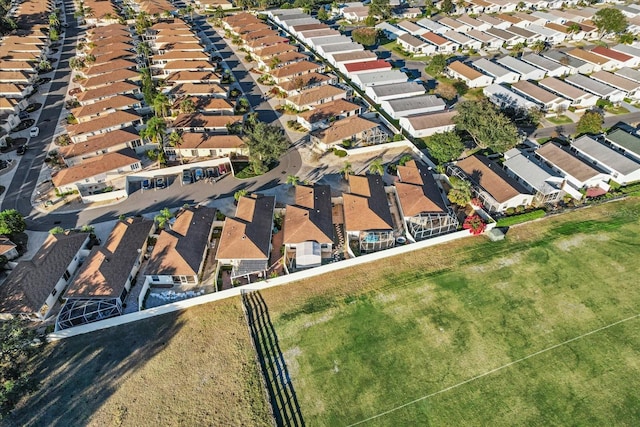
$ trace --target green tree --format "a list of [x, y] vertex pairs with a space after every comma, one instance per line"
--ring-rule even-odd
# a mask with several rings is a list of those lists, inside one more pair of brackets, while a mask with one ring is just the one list
[[476, 145], [481, 148], [487, 148], [497, 153], [502, 153], [515, 146], [519, 141], [519, 135], [517, 127], [513, 124], [509, 118], [501, 112], [491, 103], [487, 100], [480, 101], [466, 101], [458, 103], [456, 107], [458, 114], [454, 117], [454, 121], [458, 130], [467, 132], [473, 139]]
[[148, 106], [152, 106], [155, 95], [155, 86], [153, 82], [149, 68], [140, 68], [142, 91], [145, 102]]
[[618, 42], [622, 44], [632, 44], [635, 40], [635, 36], [634, 34], [629, 32], [625, 32], [618, 35]]
[[453, 0], [443, 0], [440, 7], [440, 11], [446, 14], [448, 14], [452, 13], [454, 9], [454, 5], [452, 1]]
[[136, 45], [136, 51], [139, 56], [144, 60], [144, 62], [147, 67], [150, 65], [149, 62], [149, 57], [151, 56], [152, 52], [150, 45], [146, 42], [141, 42]]
[[439, 163], [445, 163], [457, 159], [464, 150], [464, 145], [461, 139], [457, 133], [453, 131], [449, 131], [447, 132], [437, 133], [429, 137], [427, 144], [427, 147], [432, 158], [433, 158]]
[[597, 134], [602, 133], [603, 129], [603, 124], [604, 120], [602, 114], [597, 111], [592, 110], [584, 113], [580, 118], [577, 124], [576, 130], [578, 135], [589, 134]]
[[49, 35], [49, 37], [50, 41], [54, 42], [59, 40], [59, 35], [58, 30], [54, 28], [50, 28]]
[[352, 31], [352, 40], [365, 46], [370, 46], [376, 44], [378, 32], [375, 28], [363, 27], [362, 28], [358, 28]]
[[159, 117], [155, 116], [150, 118], [147, 122], [146, 127], [140, 131], [140, 136], [148, 140], [152, 143], [162, 145], [166, 131], [166, 125], [165, 120]]
[[317, 15], [317, 19], [321, 21], [325, 21], [329, 20], [329, 15], [325, 7], [323, 6], [319, 8]]
[[153, 107], [156, 117], [166, 117], [168, 113], [171, 103], [166, 95], [162, 93], [155, 94], [153, 101]]
[[65, 229], [59, 226], [57, 226], [49, 230], [49, 234], [55, 235], [58, 234], [63, 234], [65, 231]]
[[276, 160], [285, 152], [288, 147], [288, 142], [282, 128], [276, 125], [272, 125], [259, 121], [254, 124], [251, 124], [248, 129], [245, 129], [245, 139], [249, 149], [252, 168], [255, 174], [264, 173], [266, 165]]
[[[182, 136], [180, 133], [175, 130], [173, 130], [169, 135], [168, 142], [168, 146], [175, 148], [173, 149], [180, 148], [180, 147], [183, 141]], [[181, 152], [179, 150], [180, 156], [180, 163], [182, 164], [183, 160]]]
[[0, 235], [11, 235], [24, 232], [26, 225], [23, 215], [14, 209], [8, 209], [0, 212]]
[[221, 6], [217, 6], [215, 10], [214, 9], [213, 17], [217, 19], [221, 19], [225, 17], [226, 15], [224, 11]]
[[443, 73], [447, 65], [447, 60], [445, 55], [439, 54], [434, 56], [433, 56], [429, 64], [426, 68], [426, 72], [433, 76], [437, 76]]
[[371, 0], [369, 7], [369, 16], [378, 17], [382, 19], [386, 19], [390, 17], [391, 12], [390, 1], [388, 0]]
[[36, 329], [27, 325], [25, 321], [17, 319], [12, 319], [1, 322], [0, 327], [0, 418], [8, 414], [23, 394], [32, 390], [33, 383], [29, 376], [29, 366], [28, 361], [41, 350], [43, 342], [37, 334]]
[[182, 100], [180, 104], [180, 109], [181, 113], [187, 114], [191, 114], [196, 112], [196, 105], [194, 101], [190, 98], [185, 98], [187, 99]]
[[373, 27], [375, 26], [377, 22], [375, 17], [370, 15], [364, 19], [363, 24], [368, 27]]
[[41, 59], [39, 63], [38, 64], [38, 70], [43, 72], [47, 72], [52, 70], [52, 67], [50, 61], [46, 59]]
[[546, 44], [543, 40], [539, 40], [535, 42], [530, 46], [530, 47], [533, 52], [537, 54], [538, 54], [545, 50], [546, 48]]
[[59, 28], [60, 24], [59, 18], [57, 14], [55, 13], [50, 13], [49, 16], [49, 26], [53, 28]]
[[348, 180], [348, 176], [352, 174], [353, 174], [353, 168], [351, 163], [347, 161], [345, 161], [343, 166], [340, 170], [340, 172], [344, 177], [345, 180]]
[[568, 33], [571, 34], [575, 34], [580, 32], [581, 30], [581, 26], [577, 23], [571, 23], [567, 28]]
[[240, 189], [234, 193], [234, 198], [237, 203], [242, 197], [243, 197], [247, 196], [248, 192], [248, 190], [244, 189]]
[[159, 229], [164, 229], [166, 224], [174, 217], [173, 213], [167, 208], [163, 208], [154, 218], [154, 220], [158, 225]]
[[472, 197], [471, 190], [471, 184], [467, 181], [453, 176], [449, 178], [452, 188], [448, 191], [447, 197], [450, 202], [462, 207], [467, 206], [470, 202]]
[[288, 174], [286, 183], [291, 186], [294, 187], [298, 184], [299, 180], [299, 178], [295, 175], [289, 175]]
[[600, 32], [602, 34], [620, 34], [626, 31], [628, 24], [627, 20], [623, 13], [619, 9], [613, 8], [603, 8], [596, 12], [593, 18], [593, 22]]
[[375, 158], [370, 164], [368, 170], [371, 174], [376, 174], [381, 176], [384, 175], [384, 166], [381, 158]]

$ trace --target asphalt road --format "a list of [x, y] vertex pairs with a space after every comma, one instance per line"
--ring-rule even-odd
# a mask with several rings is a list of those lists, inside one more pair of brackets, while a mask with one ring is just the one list
[[53, 75], [49, 91], [43, 104], [39, 119], [35, 126], [40, 127], [39, 136], [29, 139], [29, 148], [21, 160], [1, 206], [2, 210], [9, 209], [16, 209], [27, 217], [27, 228], [32, 229], [37, 225], [32, 216], [31, 196], [35, 188], [43, 162], [46, 156], [48, 145], [52, 140], [63, 105], [71, 73], [69, 61], [75, 54], [75, 48], [78, 31], [74, 24], [73, 11], [72, 7], [66, 6], [66, 18], [70, 25], [66, 30], [64, 42], [61, 46], [61, 55]]
[[[32, 208], [30, 200], [37, 183], [38, 176], [61, 111], [71, 72], [68, 65], [69, 59], [74, 56], [77, 29], [69, 27], [59, 66], [53, 78], [51, 90], [46, 99], [44, 109], [37, 124], [40, 128], [40, 136], [30, 141], [30, 148], [22, 160], [21, 167], [17, 170], [1, 209], [15, 208], [26, 216], [28, 229], [36, 231], [47, 231], [56, 226], [71, 228], [87, 224], [113, 220], [122, 214], [131, 215], [156, 212], [166, 207], [172, 208], [181, 206], [187, 203], [191, 204], [231, 197], [240, 189], [259, 191], [269, 189], [285, 182], [287, 175], [298, 173], [302, 165], [302, 160], [297, 150], [292, 147], [280, 160], [277, 166], [266, 174], [252, 179], [240, 180], [228, 176], [213, 184], [202, 182], [182, 186], [179, 177], [169, 177], [169, 186], [162, 190], [142, 191], [134, 185], [131, 193], [127, 199], [117, 204], [98, 208], [80, 210], [76, 212], [58, 212], [42, 213]], [[269, 104], [263, 100], [263, 96], [252, 77], [227, 45], [206, 22], [201, 22], [202, 28], [207, 34], [228, 66], [233, 72], [240, 86], [262, 121], [278, 123], [278, 116]], [[68, 22], [72, 23], [72, 17], [68, 15]]]

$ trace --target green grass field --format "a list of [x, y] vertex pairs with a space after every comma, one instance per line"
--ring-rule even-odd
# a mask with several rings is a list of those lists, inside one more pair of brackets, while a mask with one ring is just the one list
[[[424, 399], [363, 424], [368, 426], [453, 425], [636, 425], [640, 415], [640, 355], [640, 318], [635, 318], [572, 341], [489, 374], [490, 371], [595, 330], [640, 313], [640, 262], [640, 200], [632, 199], [573, 212], [510, 229], [506, 241], [494, 243], [479, 237], [376, 262], [375, 268], [367, 265], [308, 280], [298, 285], [264, 292], [301, 406], [302, 413], [308, 425], [332, 426], [353, 424], [417, 399]], [[484, 374], [488, 374], [467, 383], [462, 382]]]

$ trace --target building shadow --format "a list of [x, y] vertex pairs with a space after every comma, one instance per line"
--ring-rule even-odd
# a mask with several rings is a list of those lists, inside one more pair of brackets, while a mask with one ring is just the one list
[[248, 292], [242, 291], [242, 301], [252, 340], [255, 349], [272, 410], [277, 426], [305, 426], [304, 421], [291, 378], [278, 341], [277, 335], [270, 318], [267, 305], [259, 292], [255, 291]]

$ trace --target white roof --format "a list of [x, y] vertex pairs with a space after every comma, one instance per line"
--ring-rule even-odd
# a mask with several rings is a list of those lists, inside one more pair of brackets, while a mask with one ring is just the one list
[[498, 84], [493, 84], [483, 89], [484, 94], [488, 97], [500, 101], [503, 106], [508, 106], [528, 110], [532, 108], [538, 107], [538, 104], [523, 97], [503, 86]]
[[551, 60], [542, 56], [534, 54], [523, 55], [522, 59], [523, 61], [531, 64], [541, 69], [548, 71], [554, 71], [559, 69], [564, 68], [568, 70], [568, 68], [557, 62]]
[[592, 79], [589, 77], [579, 74], [575, 74], [565, 78], [565, 81], [595, 94], [602, 97], [606, 97], [615, 92], [619, 90], [618, 89]]
[[314, 241], [306, 241], [296, 245], [296, 266], [299, 268], [306, 268], [313, 267], [321, 265], [321, 249], [320, 244]]
[[540, 69], [524, 62], [511, 56], [505, 56], [505, 57], [498, 59], [497, 62], [502, 65], [508, 68], [513, 70], [522, 75], [538, 71], [542, 71]]
[[352, 78], [359, 81], [364, 85], [376, 85], [389, 84], [394, 82], [403, 81], [407, 81], [407, 76], [402, 72], [398, 70], [390, 70], [386, 71], [371, 73], [364, 73], [358, 74]]
[[480, 58], [472, 63], [475, 68], [486, 74], [490, 75], [494, 77], [502, 77], [511, 73], [513, 73], [513, 71], [496, 64], [484, 58]]
[[583, 136], [572, 143], [572, 145], [585, 154], [599, 162], [603, 165], [617, 172], [627, 175], [636, 171], [640, 170], [640, 164], [622, 154], [622, 153], [587, 136]]

